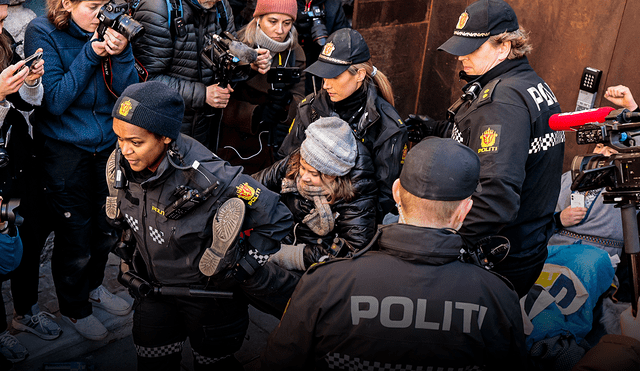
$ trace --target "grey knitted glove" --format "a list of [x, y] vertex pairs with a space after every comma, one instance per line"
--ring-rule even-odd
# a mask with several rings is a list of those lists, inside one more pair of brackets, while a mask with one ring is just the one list
[[270, 261], [288, 270], [297, 270], [304, 271], [305, 267], [303, 258], [303, 254], [305, 246], [305, 244], [290, 245], [288, 244], [282, 244], [280, 250], [276, 253], [272, 255], [269, 260]]

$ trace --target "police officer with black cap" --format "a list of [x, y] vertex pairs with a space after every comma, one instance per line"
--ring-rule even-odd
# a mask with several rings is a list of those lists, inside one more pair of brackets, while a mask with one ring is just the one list
[[531, 49], [527, 33], [519, 24], [514, 10], [503, 0], [480, 0], [468, 6], [459, 18], [452, 37], [438, 48], [455, 56], [462, 64], [461, 78], [469, 83], [463, 87], [465, 94], [448, 109], [452, 125], [445, 131], [441, 126], [434, 134], [455, 139], [473, 149], [480, 158], [482, 191], [473, 194], [474, 205], [459, 232], [473, 244], [485, 236], [500, 235], [507, 237], [512, 242], [509, 257], [493, 268], [512, 282], [520, 296], [524, 296], [539, 276], [547, 256], [546, 245], [554, 230], [553, 214], [560, 187], [564, 150], [564, 134], [550, 129], [548, 123], [550, 116], [561, 111], [558, 101], [549, 86], [535, 73], [525, 56]]
[[459, 261], [464, 242], [457, 231], [473, 204], [471, 196], [477, 189], [481, 164], [475, 151], [451, 139], [431, 137], [414, 146], [408, 153], [400, 178], [393, 183], [393, 194], [400, 211], [400, 223], [381, 226], [376, 243], [378, 248], [351, 259], [338, 259], [311, 267], [298, 284], [280, 324], [271, 335], [261, 360], [264, 370], [363, 369], [407, 370], [426, 369], [515, 369], [526, 361], [522, 316], [517, 295], [510, 284], [500, 276], [479, 266]]

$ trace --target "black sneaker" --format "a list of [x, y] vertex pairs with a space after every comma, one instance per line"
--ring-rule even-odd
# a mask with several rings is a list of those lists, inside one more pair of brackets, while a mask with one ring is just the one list
[[205, 250], [199, 263], [199, 268], [202, 273], [207, 276], [212, 276], [217, 274], [224, 270], [232, 267], [236, 262], [237, 245], [236, 241], [244, 220], [245, 210], [245, 204], [240, 198], [231, 198], [218, 208], [212, 223], [213, 235], [213, 239], [211, 247]]

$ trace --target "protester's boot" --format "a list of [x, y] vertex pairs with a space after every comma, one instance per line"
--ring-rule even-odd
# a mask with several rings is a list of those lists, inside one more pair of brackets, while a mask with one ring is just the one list
[[206, 249], [199, 263], [199, 268], [202, 273], [207, 276], [213, 276], [224, 270], [234, 266], [238, 259], [238, 248], [237, 239], [243, 223], [245, 214], [245, 204], [240, 198], [231, 198], [218, 208], [212, 223], [213, 235], [213, 239], [211, 247]]

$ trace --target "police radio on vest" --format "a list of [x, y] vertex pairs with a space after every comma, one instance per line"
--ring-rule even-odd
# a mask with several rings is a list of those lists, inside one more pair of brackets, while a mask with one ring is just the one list
[[549, 125], [552, 130], [557, 131], [566, 131], [571, 130], [576, 131], [571, 127], [581, 126], [588, 123], [602, 123], [606, 121], [606, 117], [615, 109], [611, 107], [600, 107], [600, 108], [583, 111], [561, 113], [552, 115], [549, 120]]

